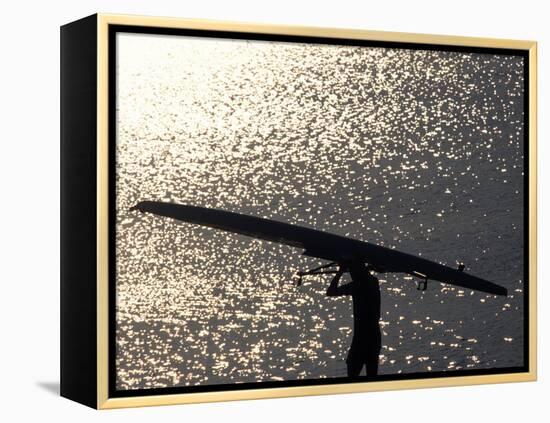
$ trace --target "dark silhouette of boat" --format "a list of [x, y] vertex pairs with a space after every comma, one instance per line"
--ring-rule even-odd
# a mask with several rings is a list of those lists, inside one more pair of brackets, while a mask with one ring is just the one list
[[366, 242], [313, 229], [267, 219], [226, 211], [194, 206], [154, 201], [142, 201], [131, 209], [171, 218], [190, 223], [226, 231], [302, 249], [305, 255], [334, 262], [306, 272], [299, 272], [300, 276], [309, 274], [328, 273], [334, 272], [324, 270], [334, 263], [361, 262], [368, 264], [376, 272], [391, 272], [404, 273], [420, 278], [419, 289], [426, 290], [428, 280], [433, 280], [495, 295], [507, 296], [507, 289], [501, 286], [465, 272], [462, 264], [456, 269], [414, 255]]

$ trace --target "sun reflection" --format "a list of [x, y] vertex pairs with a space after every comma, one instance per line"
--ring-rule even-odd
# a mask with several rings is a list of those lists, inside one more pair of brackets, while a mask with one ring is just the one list
[[140, 35], [118, 35], [117, 93], [116, 338], [117, 388], [126, 389], [338, 377], [346, 374], [345, 359], [352, 333], [351, 301], [325, 301], [326, 283], [316, 280], [297, 288], [289, 282], [295, 271], [315, 264], [295, 249], [128, 211], [139, 200], [161, 200], [216, 208], [284, 221], [357, 238], [453, 264], [460, 258], [478, 275], [501, 283], [514, 293], [504, 305], [485, 295], [434, 282], [425, 293], [418, 293], [410, 276], [382, 274], [383, 345], [380, 374], [388, 374], [505, 366], [522, 362], [523, 234], [523, 66], [520, 58], [477, 54]]

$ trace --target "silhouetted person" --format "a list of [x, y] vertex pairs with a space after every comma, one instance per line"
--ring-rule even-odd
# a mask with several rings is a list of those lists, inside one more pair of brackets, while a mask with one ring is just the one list
[[[326, 296], [334, 296], [351, 295], [353, 300], [353, 311], [354, 323], [352, 343], [346, 359], [348, 376], [351, 377], [358, 376], [365, 364], [367, 376], [377, 376], [379, 356], [381, 345], [381, 333], [379, 324], [380, 314], [380, 292], [378, 279], [370, 273], [370, 269], [361, 262], [353, 262], [346, 265], [341, 265], [338, 271], [332, 280], [326, 292]], [[339, 287], [338, 282], [345, 271], [349, 271], [352, 281]]]

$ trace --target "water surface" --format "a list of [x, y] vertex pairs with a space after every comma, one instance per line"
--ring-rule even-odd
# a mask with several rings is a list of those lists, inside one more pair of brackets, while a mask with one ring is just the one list
[[310, 227], [394, 248], [453, 266], [463, 260], [468, 272], [509, 288], [507, 299], [433, 282], [424, 293], [416, 290], [415, 280], [402, 274], [381, 274], [383, 346], [379, 372], [385, 374], [499, 368], [523, 365], [523, 61], [521, 57], [427, 51], [125, 34], [117, 35], [116, 304], [116, 389], [130, 389], [339, 377], [346, 375], [345, 357], [352, 337], [351, 298], [325, 298], [329, 278], [309, 278], [300, 288], [292, 285], [293, 273], [322, 263], [301, 255], [301, 250], [128, 210], [140, 200], [160, 200], [222, 209]]

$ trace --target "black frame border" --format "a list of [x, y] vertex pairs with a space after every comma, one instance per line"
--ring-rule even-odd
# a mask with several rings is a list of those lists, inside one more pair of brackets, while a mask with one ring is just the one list
[[[109, 274], [108, 283], [108, 397], [113, 398], [210, 392], [219, 392], [240, 390], [346, 384], [362, 382], [416, 380], [438, 378], [455, 378], [471, 376], [523, 373], [529, 372], [530, 346], [529, 302], [530, 210], [530, 147], [529, 143], [531, 130], [529, 126], [530, 84], [529, 72], [530, 68], [529, 50], [415, 43], [312, 36], [304, 36], [194, 29], [157, 27], [148, 26], [108, 24], [108, 183], [108, 223], [109, 231], [108, 238]], [[524, 289], [523, 293], [524, 331], [523, 345], [524, 366], [481, 369], [382, 375], [371, 377], [363, 376], [352, 378], [348, 377], [298, 380], [187, 386], [148, 389], [116, 390], [116, 233], [115, 229], [116, 219], [116, 127], [116, 39], [117, 33], [129, 33], [184, 36], [278, 42], [320, 44], [439, 51], [514, 56], [523, 57], [524, 65], [524, 216], [523, 224], [524, 236]]]

